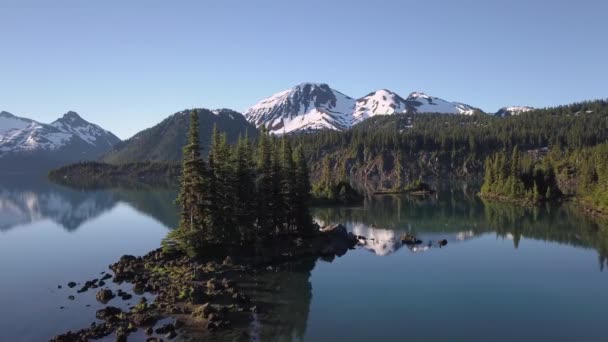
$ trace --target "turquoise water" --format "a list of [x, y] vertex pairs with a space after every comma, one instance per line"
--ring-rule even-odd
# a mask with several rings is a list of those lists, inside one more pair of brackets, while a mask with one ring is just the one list
[[[319, 208], [314, 210], [315, 219], [321, 223], [344, 223], [355, 233], [369, 238], [363, 245], [332, 261], [305, 261], [256, 276], [255, 282], [269, 283], [274, 290], [257, 297], [273, 304], [272, 310], [261, 313], [256, 331], [262, 340], [353, 341], [376, 339], [393, 341], [524, 340], [602, 341], [608, 339], [605, 328], [605, 313], [608, 306], [608, 272], [604, 271], [608, 254], [608, 232], [600, 224], [567, 207], [546, 207], [531, 209], [480, 202], [467, 187], [444, 186], [436, 195], [423, 199], [394, 196], [368, 198], [363, 206], [354, 208]], [[132, 190], [82, 191], [56, 186], [41, 179], [3, 178], [0, 183], [0, 341], [43, 341], [65, 330], [82, 328], [94, 321], [95, 311], [102, 306], [94, 300], [94, 290], [78, 296], [73, 302], [66, 298], [75, 291], [66, 288], [67, 281], [83, 282], [96, 277], [122, 254], [142, 254], [156, 247], [176, 221], [173, 190]], [[415, 234], [423, 243], [415, 248], [402, 245], [397, 238], [404, 233]], [[448, 239], [447, 247], [438, 248], [438, 239]], [[114, 300], [111, 305], [128, 305]]]

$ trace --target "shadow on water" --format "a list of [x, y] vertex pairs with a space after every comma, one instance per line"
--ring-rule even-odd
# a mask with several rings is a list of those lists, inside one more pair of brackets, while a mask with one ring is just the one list
[[177, 195], [177, 190], [168, 188], [139, 190], [135, 189], [83, 190], [70, 188], [49, 182], [43, 177], [26, 177], [3, 175], [0, 181], [0, 231], [7, 231], [15, 227], [42, 220], [49, 219], [59, 224], [68, 231], [75, 231], [86, 222], [95, 218], [112, 209], [120, 202], [125, 202], [140, 212], [154, 218], [169, 228], [175, 227], [178, 221], [174, 201]]

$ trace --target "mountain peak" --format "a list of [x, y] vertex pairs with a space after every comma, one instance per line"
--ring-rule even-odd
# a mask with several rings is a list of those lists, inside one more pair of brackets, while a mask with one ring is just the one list
[[432, 97], [423, 92], [415, 91], [413, 92], [412, 92], [408, 95], [407, 100], [415, 99], [419, 98], [432, 99]]
[[325, 83], [304, 82], [297, 85], [287, 90], [274, 94], [251, 107], [244, 113], [245, 118], [256, 126], [264, 126], [274, 133], [287, 133], [298, 131], [325, 129], [334, 129], [341, 130], [350, 126], [355, 103], [353, 99], [331, 88]]
[[69, 111], [63, 115], [61, 119], [71, 121], [71, 122], [79, 120], [84, 120], [77, 112], [71, 111]]
[[11, 118], [16, 116], [10, 113], [5, 111], [1, 111], [0, 113], [0, 117], [4, 117]]

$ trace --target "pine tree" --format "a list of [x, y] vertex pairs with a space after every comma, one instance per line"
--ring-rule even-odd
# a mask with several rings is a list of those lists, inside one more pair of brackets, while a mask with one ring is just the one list
[[284, 136], [281, 143], [282, 159], [282, 196], [285, 209], [287, 233], [291, 233], [294, 229], [295, 221], [296, 195], [295, 197], [296, 189], [296, 168], [293, 157], [293, 153], [290, 142], [288, 141], [286, 136]]
[[271, 163], [271, 213], [273, 229], [273, 233], [275, 236], [284, 232], [284, 224], [286, 220], [286, 206], [282, 191], [283, 177], [283, 172], [281, 156], [281, 152], [276, 137], [272, 135], [272, 141], [271, 145], [273, 145]]
[[176, 201], [180, 206], [180, 217], [179, 226], [174, 235], [179, 245], [191, 252], [196, 252], [205, 238], [207, 221], [206, 210], [206, 205], [204, 196], [206, 188], [206, 181], [205, 164], [202, 158], [199, 136], [198, 114], [196, 110], [190, 111], [190, 125], [188, 133], [188, 141], [183, 149], [182, 172], [180, 179], [180, 191]]
[[272, 218], [271, 214], [272, 208], [272, 169], [271, 165], [272, 159], [271, 157], [272, 153], [269, 136], [266, 130], [263, 127], [259, 135], [257, 158], [257, 178], [256, 185], [258, 197], [257, 221], [258, 237], [264, 238], [272, 234]]
[[234, 199], [232, 203], [234, 210], [234, 221], [240, 236], [242, 240], [249, 241], [253, 239], [253, 229], [255, 222], [255, 218], [256, 210], [255, 205], [256, 201], [255, 194], [255, 176], [253, 170], [252, 153], [247, 136], [244, 138], [239, 137], [234, 155], [234, 163], [233, 161], [235, 179], [233, 188], [234, 194]]
[[294, 153], [294, 161], [296, 169], [295, 179], [296, 177], [296, 188], [294, 202], [294, 217], [295, 225], [300, 235], [308, 235], [312, 233], [312, 221], [309, 209], [311, 199], [310, 196], [311, 187], [309, 177], [308, 165], [301, 146], [296, 149]]

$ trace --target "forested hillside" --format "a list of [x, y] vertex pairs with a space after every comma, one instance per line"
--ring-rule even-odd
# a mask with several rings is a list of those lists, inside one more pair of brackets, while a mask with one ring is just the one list
[[506, 152], [499, 152], [486, 160], [484, 183], [481, 190], [482, 196], [496, 197], [519, 202], [528, 202], [532, 203], [560, 198], [573, 198], [589, 207], [604, 213], [608, 213], [608, 143], [603, 143], [595, 146], [564, 150], [554, 147], [545, 154], [527, 153], [521, 158], [518, 149], [514, 148], [510, 157]]
[[[186, 138], [189, 125], [188, 116], [191, 110], [184, 110], [170, 116], [158, 124], [138, 133], [131, 138], [118, 144], [101, 159], [105, 162], [114, 163], [141, 162], [145, 161], [164, 162], [178, 162], [182, 156], [182, 149], [186, 143]], [[254, 137], [258, 135], [255, 127], [247, 122], [240, 113], [227, 109], [214, 110], [202, 109], [196, 109], [200, 123], [200, 130], [201, 144], [206, 151], [210, 145], [212, 129], [216, 126], [221, 132], [225, 132], [229, 143], [235, 143], [239, 136], [245, 136]]]
[[597, 100], [550, 108], [533, 110], [519, 115], [502, 118], [480, 114], [468, 116], [461, 116], [434, 114], [409, 114], [373, 117], [345, 132], [323, 131], [312, 134], [292, 135], [294, 145], [302, 145], [311, 162], [313, 179], [320, 176], [324, 158], [329, 158], [332, 172], [337, 173], [344, 167], [351, 180], [375, 189], [388, 189], [408, 183], [415, 179], [441, 176], [462, 178], [482, 177], [484, 159], [498, 150], [512, 151], [516, 145], [521, 151], [550, 147], [561, 149], [575, 149], [595, 145], [608, 140], [608, 100]]

